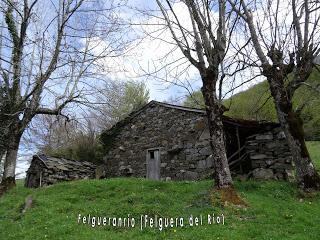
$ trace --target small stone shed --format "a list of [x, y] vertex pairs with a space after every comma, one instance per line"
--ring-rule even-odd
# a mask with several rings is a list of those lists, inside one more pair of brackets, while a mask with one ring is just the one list
[[[128, 117], [114, 125], [111, 129], [106, 130], [101, 136], [107, 152], [104, 158], [108, 177], [130, 176], [135, 177], [144, 177], [159, 180], [194, 180], [212, 177], [213, 171], [213, 162], [212, 153], [209, 143], [209, 134], [205, 110], [184, 107], [155, 101], [151, 101], [140, 109], [132, 113]], [[292, 169], [292, 158], [279, 124], [271, 122], [236, 119], [224, 116], [223, 121], [227, 154], [230, 168], [234, 174], [244, 174], [258, 178], [279, 179], [287, 179]]]
[[95, 171], [96, 167], [93, 163], [87, 162], [82, 162], [60, 158], [52, 157], [44, 155], [34, 155], [32, 159], [31, 164], [27, 172], [25, 182], [25, 187], [34, 188], [50, 185], [60, 181], [64, 181], [82, 179], [90, 179], [95, 178]]

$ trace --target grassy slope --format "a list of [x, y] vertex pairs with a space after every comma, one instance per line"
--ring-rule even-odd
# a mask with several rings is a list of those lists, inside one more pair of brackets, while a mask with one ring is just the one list
[[[300, 202], [294, 187], [291, 183], [263, 182], [247, 182], [237, 183], [236, 187], [243, 197], [251, 206], [247, 209], [239, 209], [211, 207], [207, 199], [208, 189], [212, 186], [212, 181], [192, 182], [180, 182], [176, 183], [156, 182], [139, 179], [112, 179], [108, 180], [91, 180], [59, 184], [45, 189], [31, 190], [18, 187], [0, 201], [0, 239], [132, 239], [286, 239], [318, 239], [320, 232], [318, 224], [320, 220], [320, 196]], [[205, 214], [212, 212], [219, 213], [223, 212], [226, 217], [226, 225], [206, 225], [199, 227], [171, 230], [160, 231], [151, 229], [141, 231], [137, 228], [126, 230], [101, 227], [93, 229], [86, 225], [77, 225], [77, 213], [85, 214], [89, 213], [99, 215], [115, 216], [119, 217], [125, 216], [129, 213], [138, 218], [140, 214], [156, 214], [164, 216], [180, 216], [187, 217], [191, 214]], [[19, 210], [21, 205], [28, 194], [32, 194], [35, 200], [35, 206], [21, 217]]]
[[[248, 119], [268, 120], [277, 121], [277, 118], [274, 104], [272, 98], [270, 98], [270, 93], [268, 83], [265, 81], [255, 85], [247, 90], [234, 95], [232, 98], [225, 101], [226, 106], [230, 107], [230, 111], [225, 113], [230, 116]], [[309, 102], [302, 112], [302, 117], [304, 121], [304, 126], [307, 138], [320, 139], [320, 102], [319, 93], [305, 86], [301, 86], [296, 92], [294, 98], [294, 109], [306, 102]], [[320, 83], [320, 74], [318, 71], [314, 71], [308, 81], [309, 84], [316, 85]]]
[[[243, 182], [236, 182], [236, 186], [242, 197], [251, 205], [246, 209], [240, 209], [228, 207], [223, 208], [218, 206], [212, 207], [208, 198], [208, 191], [212, 185], [212, 181], [190, 182], [159, 182], [127, 178], [128, 179], [85, 180], [57, 184], [50, 187], [39, 189], [25, 189], [20, 181], [17, 187], [0, 200], [0, 239], [156, 239], [293, 239], [319, 239], [320, 231], [319, 227], [320, 217], [320, 194], [301, 201], [294, 184], [283, 182], [255, 182], [251, 181]], [[129, 229], [119, 229], [104, 227], [97, 227], [93, 229], [86, 225], [77, 225], [77, 217], [79, 213], [83, 214], [102, 215], [121, 217], [131, 214], [138, 219], [141, 214], [186, 217], [202, 213], [204, 215], [212, 212], [217, 213], [224, 213], [226, 220], [226, 225], [205, 225], [198, 227], [192, 227], [168, 229], [161, 232], [157, 229], [148, 229], [141, 232], [139, 228]], [[314, 158], [318, 160], [317, 165], [320, 169], [320, 142], [312, 142], [308, 144]], [[20, 210], [25, 198], [31, 194], [34, 199], [34, 206], [21, 216]]]
[[308, 143], [307, 141], [307, 146], [312, 159], [314, 162], [318, 170], [320, 171], [320, 142], [318, 141], [309, 141]]

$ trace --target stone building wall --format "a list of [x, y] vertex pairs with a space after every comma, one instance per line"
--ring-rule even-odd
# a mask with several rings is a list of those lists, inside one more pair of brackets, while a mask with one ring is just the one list
[[[137, 177], [146, 177], [147, 171], [147, 149], [160, 148], [160, 159], [161, 163], [160, 174], [162, 180], [195, 180], [213, 176], [213, 162], [212, 158], [205, 112], [200, 110], [187, 110], [177, 107], [167, 107], [160, 103], [152, 103], [129, 118], [119, 126], [114, 128], [110, 134], [108, 150], [104, 159], [106, 166], [106, 177], [130, 176]], [[232, 157], [238, 149], [245, 145], [247, 157], [242, 160], [240, 168], [243, 174], [250, 174], [255, 178], [269, 178], [286, 179], [292, 166], [290, 154], [283, 135], [275, 123], [260, 123], [253, 121], [228, 120], [224, 121], [227, 155]], [[238, 140], [236, 135], [241, 136]]]
[[284, 134], [279, 127], [270, 131], [260, 134], [256, 134], [251, 136], [247, 138], [246, 145], [246, 150], [250, 159], [252, 168], [252, 174], [253, 178], [260, 179], [283, 179], [287, 180], [293, 176], [292, 156], [286, 141]]
[[174, 108], [168, 109], [156, 104], [150, 106], [144, 110], [122, 127], [117, 134], [112, 140], [112, 144], [105, 158], [107, 169], [107, 177], [122, 176], [146, 177], [146, 159], [147, 149], [156, 148], [160, 148], [160, 155], [161, 167], [160, 174], [162, 180], [169, 179], [183, 180], [186, 179], [194, 180], [213, 173], [213, 168], [212, 158], [210, 157], [211, 151], [208, 140], [209, 136], [203, 114], [197, 112], [183, 111]]
[[40, 182], [42, 186], [46, 186], [54, 184], [61, 181], [66, 181], [82, 179], [91, 179], [95, 178], [95, 171], [96, 167], [94, 164], [87, 162], [80, 162], [72, 160], [61, 159], [49, 157], [46, 157], [46, 160], [40, 160], [37, 155], [33, 157], [30, 167], [27, 172], [25, 183], [25, 187], [34, 188], [40, 187]]

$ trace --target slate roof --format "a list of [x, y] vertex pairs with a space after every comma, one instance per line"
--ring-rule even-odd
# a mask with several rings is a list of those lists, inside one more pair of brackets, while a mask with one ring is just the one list
[[96, 165], [92, 163], [85, 161], [82, 162], [63, 158], [59, 158], [43, 155], [45, 154], [41, 154], [39, 155], [35, 155], [34, 154], [33, 159], [37, 158], [38, 159], [44, 164], [46, 168], [51, 169], [56, 169], [64, 171], [84, 171], [91, 170], [96, 168]]
[[[193, 108], [176, 105], [160, 102], [153, 100], [148, 103], [139, 109], [130, 113], [127, 117], [122, 120], [118, 122], [109, 129], [103, 132], [107, 135], [112, 135], [115, 129], [118, 129], [125, 125], [147, 108], [153, 106], [158, 105], [166, 108], [170, 108], [179, 110], [184, 111], [197, 113], [201, 115], [205, 115], [206, 111], [203, 109]], [[237, 126], [245, 128], [271, 128], [278, 127], [279, 123], [272, 122], [268, 121], [261, 121], [242, 119], [238, 118], [234, 118], [226, 116], [222, 116], [222, 120], [224, 124], [228, 124], [233, 126]]]

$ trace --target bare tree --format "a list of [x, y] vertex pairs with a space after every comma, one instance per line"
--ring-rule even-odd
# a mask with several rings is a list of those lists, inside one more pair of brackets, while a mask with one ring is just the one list
[[[76, 138], [77, 132], [82, 132], [83, 128], [80, 123], [74, 120], [67, 121], [64, 117], [60, 116], [44, 115], [38, 115], [34, 120], [29, 129], [32, 133], [30, 135], [37, 138], [37, 140], [35, 144], [37, 148], [42, 153], [46, 154], [50, 154], [56, 150], [59, 151], [59, 149], [66, 148], [72, 144], [72, 140]], [[32, 127], [34, 123], [38, 126], [42, 126], [40, 128]]]
[[77, 120], [65, 121], [65, 118], [59, 116], [43, 115], [39, 115], [31, 125], [37, 124], [40, 128], [31, 128], [32, 136], [37, 139], [35, 144], [39, 152], [50, 156], [61, 157], [82, 161], [88, 161], [96, 163], [100, 163], [102, 160], [102, 149], [99, 143], [99, 132], [97, 131], [97, 127], [94, 122], [95, 119], [89, 116], [83, 116], [83, 118], [77, 118]]
[[3, 167], [3, 164], [4, 156], [1, 156], [0, 161], [0, 182], [2, 178]]
[[[192, 29], [186, 28], [181, 20], [182, 16], [175, 12], [173, 5], [176, 1], [164, 1], [156, 0], [166, 24], [170, 31], [176, 45], [181, 51], [186, 59], [197, 69], [200, 74], [202, 82], [202, 86], [201, 90], [204, 98], [205, 106], [210, 134], [210, 143], [213, 153], [214, 158], [215, 180], [215, 187], [219, 189], [232, 189], [233, 183], [228, 164], [224, 141], [224, 136], [222, 118], [225, 109], [222, 103], [222, 87], [224, 83], [224, 62], [232, 29], [233, 23], [230, 19], [230, 15], [226, 11], [226, 1], [222, 0], [216, 1], [217, 5], [212, 1], [194, 1], [188, 0], [179, 2], [188, 9], [190, 20], [191, 18]], [[212, 9], [218, 9], [218, 13], [215, 15]]]
[[132, 112], [140, 108], [144, 105], [148, 103], [149, 99], [149, 91], [146, 86], [145, 82], [125, 81], [116, 81], [110, 80], [102, 87], [96, 95], [96, 105], [91, 111], [91, 115], [94, 119], [94, 124], [100, 132], [105, 130], [109, 128], [119, 121], [128, 116]]
[[[52, 156], [63, 157], [71, 159], [91, 161], [97, 163], [102, 160], [103, 149], [99, 139], [100, 133], [104, 131], [120, 120], [128, 116], [131, 112], [136, 110], [146, 104], [149, 98], [149, 92], [143, 82], [126, 82], [109, 80], [102, 85], [97, 91], [94, 105], [88, 111], [84, 112], [82, 117], [78, 116], [67, 122], [63, 116], [40, 115], [35, 118], [27, 132], [31, 138], [37, 138], [33, 143], [40, 152]], [[24, 142], [31, 142], [27, 140]]]
[[244, 29], [243, 33], [248, 33], [247, 37], [251, 42], [243, 53], [246, 58], [247, 63], [259, 68], [262, 74], [266, 77], [269, 84], [270, 91], [275, 104], [278, 118], [287, 138], [288, 143], [292, 153], [295, 166], [298, 185], [303, 189], [312, 188], [320, 189], [320, 179], [308, 152], [304, 137], [303, 122], [300, 116], [301, 111], [306, 104], [294, 109], [292, 100], [295, 92], [302, 86], [308, 86], [317, 91], [317, 86], [312, 86], [307, 83], [309, 76], [316, 67], [314, 61], [320, 52], [319, 43], [320, 37], [319, 33], [320, 7], [319, 1], [301, 0], [295, 0], [284, 2], [279, 0], [257, 1], [247, 2], [242, 0], [238, 1], [229, 0], [235, 12], [240, 16], [244, 23]]
[[28, 0], [21, 1], [5, 0], [0, 3], [1, 18], [5, 23], [1, 29], [1, 45], [0, 72], [1, 76], [0, 89], [0, 119], [2, 123], [0, 131], [0, 153], [5, 153], [4, 169], [2, 185], [6, 188], [14, 185], [17, 154], [21, 138], [33, 118], [39, 114], [67, 116], [61, 112], [72, 103], [80, 104], [84, 102], [88, 102], [92, 91], [86, 91], [86, 87], [95, 84], [89, 80], [95, 75], [99, 68], [99, 60], [107, 56], [118, 54], [125, 45], [114, 36], [108, 42], [107, 46], [103, 45], [105, 38], [118, 31], [117, 19], [113, 11], [114, 7], [111, 2], [106, 3], [97, 1], [71, 0], [48, 1]]

